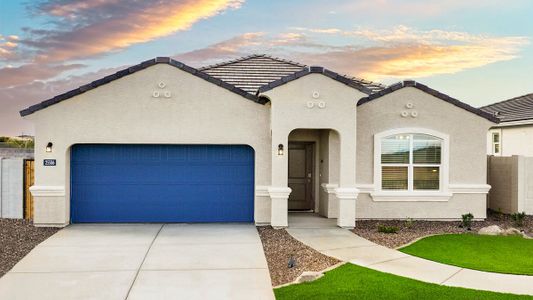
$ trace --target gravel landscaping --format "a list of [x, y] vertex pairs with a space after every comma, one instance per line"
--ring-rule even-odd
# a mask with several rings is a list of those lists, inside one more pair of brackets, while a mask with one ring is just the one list
[[42, 228], [34, 227], [31, 222], [26, 220], [0, 219], [0, 278], [6, 273], [20, 260], [27, 254], [37, 245], [58, 231], [60, 229], [54, 228]]
[[[466, 231], [459, 227], [461, 221], [419, 221], [415, 220], [411, 221], [399, 220], [357, 220], [356, 227], [353, 231], [355, 234], [372, 241], [378, 244], [386, 246], [390, 248], [397, 248], [410, 243], [420, 238], [430, 235], [450, 233], [461, 233]], [[497, 225], [505, 229], [512, 227], [516, 227], [510, 215], [501, 214], [493, 212], [489, 212], [487, 219], [484, 221], [474, 221], [472, 225], [472, 232], [477, 232], [480, 228], [492, 225]], [[518, 229], [524, 230], [527, 235], [533, 236], [533, 216], [526, 216], [523, 227]], [[378, 225], [393, 226], [398, 227], [398, 233], [384, 233], [378, 232]]]
[[[298, 241], [291, 236], [283, 229], [274, 229], [269, 226], [267, 227], [257, 227], [263, 246], [268, 265], [273, 286], [276, 286], [294, 281], [303, 271], [322, 271], [341, 262], [337, 259], [324, 255]], [[291, 257], [295, 259], [296, 264], [293, 268], [288, 268], [288, 264]]]

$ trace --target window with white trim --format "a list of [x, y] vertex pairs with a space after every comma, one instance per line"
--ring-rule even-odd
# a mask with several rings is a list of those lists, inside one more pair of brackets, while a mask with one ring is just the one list
[[500, 134], [499, 132], [493, 132], [492, 135], [492, 144], [493, 154], [500, 154], [501, 147]]
[[442, 165], [442, 157], [443, 140], [437, 137], [428, 134], [418, 133], [402, 133], [388, 136], [380, 139], [380, 146], [381, 190], [386, 191], [438, 191], [441, 189]]

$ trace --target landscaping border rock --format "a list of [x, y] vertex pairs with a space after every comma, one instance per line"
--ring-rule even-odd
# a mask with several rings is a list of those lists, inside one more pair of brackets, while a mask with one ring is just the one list
[[32, 222], [27, 220], [11, 219], [0, 219], [0, 278], [6, 273], [19, 261], [31, 251], [34, 247], [58, 231], [58, 228], [43, 228], [33, 226]]
[[[391, 248], [399, 248], [411, 243], [416, 240], [431, 235], [460, 233], [469, 232], [478, 232], [481, 228], [493, 225], [497, 225], [504, 231], [509, 231], [509, 228], [516, 227], [510, 216], [490, 211], [485, 221], [473, 221], [471, 231], [468, 231], [460, 227], [461, 221], [433, 221], [411, 220], [356, 220], [356, 228], [352, 230], [355, 234], [381, 245]], [[533, 236], [533, 216], [526, 216], [523, 227], [518, 228], [524, 237]], [[378, 232], [378, 225], [393, 226], [400, 228], [397, 233], [382, 233]]]
[[[305, 272], [321, 272], [340, 263], [337, 259], [324, 255], [295, 239], [284, 229], [274, 229], [268, 225], [263, 227], [257, 227], [263, 246], [268, 265], [273, 286], [277, 286], [293, 282]], [[291, 256], [294, 260], [295, 266], [291, 268], [288, 267]]]

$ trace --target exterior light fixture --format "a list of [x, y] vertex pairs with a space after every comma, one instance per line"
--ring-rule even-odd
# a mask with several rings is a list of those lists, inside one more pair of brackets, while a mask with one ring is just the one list
[[50, 142], [49, 141], [46, 147], [46, 152], [51, 153], [49, 152], [53, 152], [52, 151], [53, 144]]
[[278, 147], [278, 155], [280, 155], [280, 156], [284, 154], [284, 148], [283, 144], [279, 144]]

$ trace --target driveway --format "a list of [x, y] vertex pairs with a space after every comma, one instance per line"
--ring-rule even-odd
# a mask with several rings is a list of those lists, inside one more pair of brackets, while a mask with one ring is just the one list
[[72, 225], [60, 231], [35, 248], [8, 273], [0, 279], [0, 299], [274, 299], [269, 273], [261, 242], [255, 227], [250, 224], [123, 224], [119, 225]]

